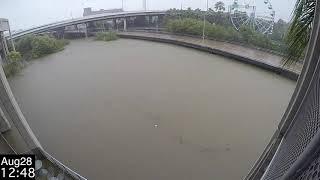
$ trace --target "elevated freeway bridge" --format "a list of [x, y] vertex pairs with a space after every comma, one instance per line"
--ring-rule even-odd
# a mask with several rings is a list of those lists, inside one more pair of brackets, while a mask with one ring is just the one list
[[[122, 22], [124, 30], [126, 29], [127, 20], [130, 18], [145, 17], [157, 17], [157, 19], [161, 19], [163, 18], [166, 13], [166, 11], [134, 11], [130, 12], [126, 12], [112, 13], [100, 14], [88, 16], [67, 20], [57, 22], [44, 25], [32, 28], [18, 32], [12, 34], [12, 39], [16, 39], [29, 34], [38, 34], [53, 31], [64, 31], [66, 27], [71, 26], [79, 25], [80, 24], [85, 25], [85, 27], [89, 27], [89, 23], [106, 20], [112, 20], [115, 22], [114, 23], [118, 20]], [[160, 20], [156, 21], [160, 22]]]

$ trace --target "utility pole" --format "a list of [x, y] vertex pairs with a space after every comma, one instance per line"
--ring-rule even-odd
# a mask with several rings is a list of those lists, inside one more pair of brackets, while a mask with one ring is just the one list
[[122, 9], [124, 12], [124, 0], [122, 0]]
[[143, 8], [145, 12], [147, 9], [147, 4], [146, 0], [143, 0]]
[[206, 10], [204, 14], [204, 18], [203, 29], [203, 36], [202, 34], [203, 44], [205, 39], [205, 34], [206, 20], [206, 14], [208, 11], [208, 6], [209, 2], [208, 1], [210, 0], [207, 0], [207, 2], [206, 7], [207, 5]]
[[181, 15], [182, 14], [183, 6], [183, 1], [181, 1], [181, 5], [179, 17], [181, 21], [182, 18]]

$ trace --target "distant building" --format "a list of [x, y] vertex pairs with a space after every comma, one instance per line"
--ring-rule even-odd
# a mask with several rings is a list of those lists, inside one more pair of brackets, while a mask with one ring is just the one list
[[124, 12], [122, 8], [118, 9], [109, 9], [107, 10], [101, 9], [97, 11], [93, 11], [92, 8], [88, 7], [89, 8], [84, 8], [83, 16], [87, 16], [100, 14], [109, 13], [115, 13]]

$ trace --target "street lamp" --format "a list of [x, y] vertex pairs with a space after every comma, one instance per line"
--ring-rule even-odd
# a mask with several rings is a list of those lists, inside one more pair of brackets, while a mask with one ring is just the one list
[[203, 24], [204, 22], [203, 27], [203, 33], [202, 38], [204, 43], [205, 38], [205, 34], [206, 20], [206, 13], [208, 12], [208, 8], [209, 0], [207, 0], [206, 3], [207, 3], [206, 6], [207, 8], [205, 13], [204, 14], [204, 20]]
[[122, 11], [124, 11], [124, 0], [122, 0]]

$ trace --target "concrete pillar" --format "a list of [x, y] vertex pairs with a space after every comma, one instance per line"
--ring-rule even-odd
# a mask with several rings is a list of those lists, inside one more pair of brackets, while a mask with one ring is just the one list
[[0, 42], [2, 46], [4, 57], [6, 57], [8, 53], [8, 49], [6, 43], [6, 41], [3, 33], [1, 31], [0, 34]]
[[5, 58], [7, 56], [8, 50], [7, 45], [6, 47], [6, 42], [3, 32], [0, 32], [0, 43], [1, 43]]
[[159, 25], [159, 16], [156, 16], [156, 30], [158, 33]]
[[125, 18], [123, 19], [124, 25], [124, 29], [122, 30], [127, 31], [127, 19]]
[[87, 23], [83, 23], [85, 24], [85, 37], [88, 38], [88, 27]]
[[6, 57], [8, 55], [9, 51], [7, 44], [7, 41], [5, 37], [3, 37], [3, 43]]
[[106, 30], [106, 29], [105, 25], [106, 21], [102, 21], [103, 23], [103, 32], [107, 31]]
[[[10, 28], [10, 24], [9, 26], [9, 32], [11, 43], [13, 50], [14, 51], [16, 51], [14, 42], [12, 36]], [[8, 21], [8, 23], [9, 23], [9, 22]]]
[[117, 23], [116, 19], [111, 20], [113, 21], [113, 30], [116, 30]]

